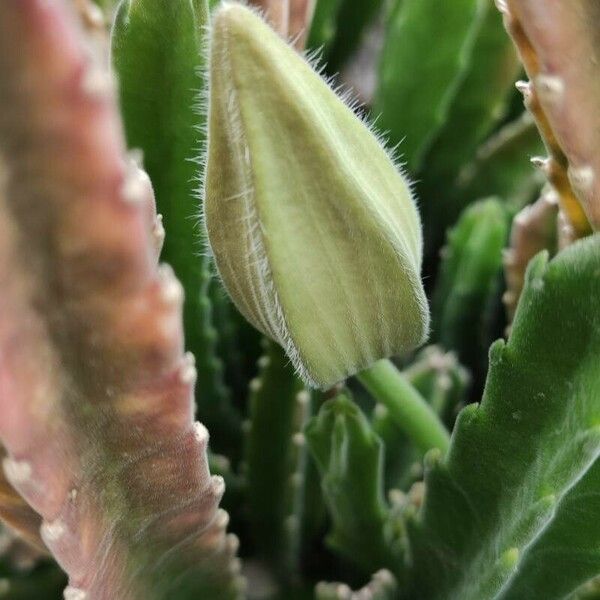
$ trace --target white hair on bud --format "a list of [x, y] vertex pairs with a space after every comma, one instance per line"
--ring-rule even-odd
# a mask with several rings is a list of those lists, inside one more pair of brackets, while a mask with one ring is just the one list
[[[257, 280], [260, 284], [251, 290], [251, 301], [255, 308], [252, 312], [260, 323], [263, 332], [279, 342], [286, 352], [299, 376], [316, 387], [317, 385], [310, 376], [290, 333], [273, 279], [263, 239], [262, 227], [253, 201], [254, 189], [251, 172], [252, 168], [252, 159], [244, 133], [236, 91], [233, 87], [228, 92], [227, 102], [231, 118], [229, 124], [231, 137], [239, 142], [241, 148], [240, 155], [236, 157], [247, 184], [236, 199], [243, 203], [245, 218], [248, 224], [247, 228], [248, 260], [245, 265], [250, 280]], [[219, 57], [222, 68], [231, 71], [229, 56]], [[209, 122], [210, 117], [210, 105], [198, 106]], [[207, 149], [206, 144], [203, 166], [202, 182], [206, 181]], [[226, 10], [233, 5], [224, 1], [219, 10]], [[206, 86], [210, 85], [210, 69], [206, 68]], [[205, 219], [202, 215], [201, 220], [208, 241]], [[205, 205], [202, 185], [201, 198], [201, 206]], [[208, 55], [205, 64], [209, 64]], [[223, 45], [227, 49], [228, 43]]]
[[[251, 296], [248, 300], [248, 310], [258, 322], [263, 333], [275, 340], [283, 347], [298, 376], [312, 387], [319, 387], [308, 371], [300, 352], [289, 330], [286, 319], [272, 275], [263, 238], [262, 226], [253, 201], [254, 189], [252, 178], [252, 158], [244, 133], [235, 89], [230, 88], [228, 99], [230, 119], [230, 136], [237, 141], [241, 149], [237, 158], [241, 170], [245, 175], [246, 184], [240, 192], [228, 198], [220, 199], [224, 202], [235, 201], [243, 202], [248, 226], [248, 260], [244, 266], [249, 272], [249, 280], [258, 280], [259, 285], [251, 289]], [[362, 122], [379, 143], [405, 182], [412, 202], [416, 207], [415, 183], [408, 178], [404, 169], [405, 165], [397, 156], [398, 145], [390, 149], [386, 135], [375, 127], [376, 119], [370, 121], [354, 91], [334, 84], [335, 77], [324, 77], [325, 64], [321, 61], [320, 50], [300, 54], [309, 66], [320, 76], [338, 97]], [[210, 33], [202, 37], [207, 40], [204, 47], [204, 89], [197, 95], [196, 111], [204, 117], [204, 125], [200, 130], [204, 137], [201, 152], [194, 161], [200, 165], [199, 186], [197, 196], [200, 203], [199, 223], [206, 241], [204, 255], [214, 260], [207, 229], [204, 208], [208, 159], [208, 126], [211, 108], [209, 100], [210, 80]], [[218, 57], [221, 69], [231, 69], [229, 57]], [[223, 2], [217, 10], [225, 11], [241, 2]], [[240, 297], [246, 297], [233, 279], [231, 284]], [[247, 7], [260, 17], [264, 19], [264, 15], [254, 7]], [[223, 280], [215, 264], [215, 273]]]

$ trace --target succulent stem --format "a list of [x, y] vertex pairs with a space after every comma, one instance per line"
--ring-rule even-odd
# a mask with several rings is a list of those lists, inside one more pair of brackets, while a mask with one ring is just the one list
[[437, 448], [444, 452], [448, 450], [450, 439], [449, 433], [431, 407], [400, 371], [388, 360], [381, 360], [356, 376], [366, 389], [382, 404], [386, 407], [399, 426], [424, 453], [433, 448]]

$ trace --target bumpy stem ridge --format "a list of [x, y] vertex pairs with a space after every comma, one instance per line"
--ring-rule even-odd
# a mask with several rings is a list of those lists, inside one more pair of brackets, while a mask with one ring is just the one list
[[513, 320], [521, 293], [525, 284], [525, 273], [530, 260], [539, 252], [543, 250], [553, 250], [556, 244], [558, 207], [556, 194], [552, 191], [547, 191], [534, 204], [524, 207], [513, 220], [509, 248], [505, 251], [503, 259], [505, 277], [507, 289], [503, 296], [509, 322]]
[[0, 182], [0, 436], [8, 454], [2, 463], [7, 479], [42, 519], [41, 538], [71, 579], [64, 598], [82, 600], [189, 598], [194, 594], [231, 600], [239, 595], [234, 537], [226, 537], [227, 514], [217, 507], [224, 488], [222, 478], [210, 476], [206, 456], [208, 431], [193, 420], [192, 397], [195, 379], [194, 356], [183, 354], [182, 289], [168, 266], [158, 266], [153, 233], [156, 222], [152, 189], [148, 177], [126, 152], [112, 81], [102, 61], [86, 43], [68, 4], [61, 0], [5, 0], [0, 11]]
[[598, 175], [600, 171], [597, 132], [598, 98], [600, 94], [597, 61], [599, 51], [594, 27], [597, 20], [596, 2], [588, 0], [578, 0], [567, 3], [557, 0], [509, 0], [498, 3], [503, 14], [506, 27], [514, 41], [531, 81], [517, 84], [525, 97], [525, 104], [535, 117], [550, 156], [545, 160], [535, 160], [559, 194], [561, 207], [571, 224], [578, 238], [600, 228], [600, 188]]

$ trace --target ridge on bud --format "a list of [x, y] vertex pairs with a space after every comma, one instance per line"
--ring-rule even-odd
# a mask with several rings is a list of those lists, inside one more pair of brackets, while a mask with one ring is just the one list
[[221, 278], [238, 309], [256, 327], [283, 347], [300, 376], [310, 385], [326, 388], [382, 359], [420, 346], [428, 333], [429, 313], [421, 281], [422, 239], [420, 219], [408, 184], [377, 138], [316, 72], [251, 10], [238, 3], [223, 3], [214, 15], [210, 45], [207, 167], [204, 180], [204, 219], [208, 240]]

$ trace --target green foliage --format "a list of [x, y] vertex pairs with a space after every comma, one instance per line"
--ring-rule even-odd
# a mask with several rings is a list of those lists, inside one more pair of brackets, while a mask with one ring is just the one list
[[503, 27], [501, 15], [495, 7], [493, 0], [484, 0], [476, 16], [473, 30], [469, 35], [473, 36], [471, 55], [460, 78], [460, 82], [445, 119], [426, 155], [424, 174], [441, 182], [451, 182], [462, 166], [473, 157], [477, 149], [499, 120], [503, 117], [516, 79], [521, 69], [514, 48]]
[[318, 0], [309, 39], [309, 48], [322, 51], [323, 61], [328, 72], [333, 74], [339, 71], [357, 48], [359, 47], [366, 29], [382, 9], [384, 4], [384, 0]]
[[456, 351], [461, 362], [479, 372], [483, 369], [489, 333], [486, 321], [490, 304], [498, 296], [498, 287], [502, 264], [502, 252], [508, 236], [508, 220], [505, 208], [498, 199], [488, 199], [475, 204], [467, 209], [454, 229], [449, 233], [447, 246], [443, 250], [440, 272], [433, 298], [432, 309], [433, 320], [432, 335], [445, 349]]
[[525, 113], [516, 120], [503, 126], [480, 147], [474, 160], [465, 164], [458, 175], [456, 182], [456, 193], [467, 204], [485, 196], [492, 190], [510, 206], [511, 210], [517, 210], [532, 200], [540, 187], [542, 178], [539, 172], [532, 170], [527, 158], [543, 153], [543, 145], [531, 115]]
[[9, 560], [0, 560], [0, 599], [5, 600], [32, 600], [40, 598], [40, 593], [43, 589], [43, 600], [61, 600], [63, 597], [62, 593], [67, 583], [65, 576], [56, 565], [45, 560], [34, 566], [25, 568], [16, 566]]
[[335, 38], [337, 23], [337, 15], [344, 0], [317, 0], [311, 28], [307, 42], [307, 47], [315, 49], [322, 49], [325, 53]]
[[247, 499], [254, 542], [260, 553], [273, 563], [280, 577], [288, 581], [297, 574], [303, 524], [304, 490], [306, 475], [306, 448], [302, 430], [311, 410], [311, 395], [294, 373], [281, 349], [273, 343], [268, 343], [266, 352], [259, 361], [260, 368], [258, 377], [250, 382], [249, 415], [250, 420], [245, 454], [247, 485]]
[[[463, 366], [459, 364], [454, 353], [443, 353], [438, 347], [430, 346], [420, 352], [404, 373], [407, 380], [426, 400], [443, 422], [451, 428], [459, 407], [466, 401], [466, 395], [470, 382], [470, 376]], [[381, 438], [384, 444], [386, 489], [396, 488], [405, 489], [422, 475], [421, 462], [421, 455], [400, 427], [388, 408], [379, 402], [374, 408], [371, 420], [374, 432]]]
[[[432, 455], [427, 463], [427, 494], [422, 513], [409, 527], [413, 562], [411, 593], [419, 598], [470, 599], [562, 598], [598, 572], [599, 504], [597, 499], [600, 482], [600, 373], [597, 368], [600, 351], [600, 326], [597, 302], [600, 297], [600, 236], [573, 245], [548, 264], [543, 254], [537, 257], [528, 270], [527, 282], [508, 343], [499, 341], [490, 350], [490, 372], [481, 405], [468, 406], [459, 417], [447, 459]], [[562, 315], [560, 327], [555, 326], [557, 315]]]
[[381, 115], [378, 125], [383, 131], [389, 131], [391, 139], [394, 143], [402, 142], [401, 150], [410, 170], [417, 171], [423, 164], [424, 156], [447, 117], [470, 58], [476, 33], [478, 0], [457, 0], [450, 2], [440, 2], [436, 0], [401, 0], [390, 17], [380, 64], [380, 73], [375, 112]]
[[340, 395], [323, 405], [318, 415], [311, 420], [306, 428], [307, 441], [321, 473], [323, 492], [332, 520], [332, 529], [328, 537], [328, 543], [349, 560], [358, 565], [368, 573], [380, 567], [398, 568], [400, 557], [400, 533], [390, 519], [390, 513], [383, 496], [383, 449], [381, 441], [374, 433], [367, 419], [357, 406], [346, 395]]
[[[424, 218], [428, 229], [427, 236], [429, 245], [439, 241], [446, 228], [455, 221], [461, 209], [469, 202], [484, 196], [492, 190], [499, 195], [503, 190], [487, 186], [484, 191], [476, 195], [460, 193], [455, 189], [457, 176], [463, 166], [473, 160], [480, 145], [492, 131], [497, 122], [504, 116], [513, 86], [520, 69], [516, 53], [504, 29], [501, 16], [492, 0], [482, 0], [475, 20], [471, 53], [444, 121], [426, 154], [421, 172], [422, 182], [418, 191], [427, 200], [424, 204]], [[527, 164], [520, 155], [519, 164]], [[536, 140], [539, 144], [539, 135]]]

